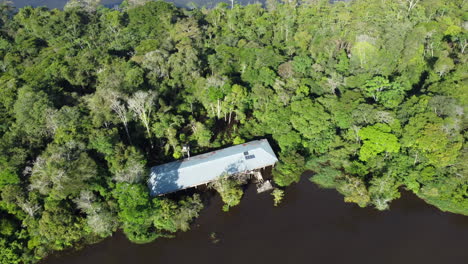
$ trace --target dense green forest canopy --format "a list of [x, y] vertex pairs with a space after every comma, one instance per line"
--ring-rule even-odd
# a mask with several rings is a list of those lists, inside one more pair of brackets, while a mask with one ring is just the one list
[[[345, 196], [345, 201], [384, 210], [405, 188], [442, 210], [468, 215], [467, 86], [467, 56], [468, 2], [461, 0], [357, 0], [347, 3], [330, 4], [323, 0], [292, 1], [229, 7], [223, 3], [212, 9], [180, 9], [166, 2], [125, 1], [119, 10], [105, 8], [89, 1], [72, 0], [63, 10], [25, 7], [16, 11], [7, 4], [1, 5], [0, 28], [0, 263], [36, 262], [54, 251], [96, 242], [121, 229], [132, 242], [142, 243], [186, 229], [203, 206], [198, 194], [174, 198], [150, 198], [146, 184], [147, 167], [182, 158], [181, 147], [189, 143], [194, 154], [262, 137], [269, 138], [282, 160], [273, 173], [275, 185], [283, 187], [298, 181], [301, 173], [307, 169], [316, 173], [310, 180], [325, 188], [333, 188]], [[239, 203], [242, 191], [237, 182], [214, 185], [222, 194], [228, 208]], [[276, 189], [275, 200], [282, 198], [282, 189]]]

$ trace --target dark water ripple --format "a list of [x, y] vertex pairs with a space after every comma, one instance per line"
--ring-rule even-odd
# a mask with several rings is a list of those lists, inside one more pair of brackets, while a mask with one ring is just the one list
[[[248, 188], [240, 206], [232, 208], [227, 214], [221, 211], [222, 204], [218, 196], [213, 197], [209, 206], [204, 209], [191, 231], [179, 234], [173, 239], [161, 239], [146, 245], [130, 244], [123, 235], [119, 234], [100, 243], [75, 252], [69, 252], [47, 259], [43, 264], [104, 264], [173, 263], [210, 264], [267, 263], [272, 264], [309, 263], [410, 264], [466, 263], [468, 256], [468, 217], [441, 212], [409, 193], [404, 193], [401, 198], [393, 203], [390, 211], [381, 212], [368, 208], [363, 209], [351, 204], [344, 203], [341, 196], [332, 190], [321, 190], [308, 181], [306, 175], [300, 183], [288, 188], [284, 202], [278, 207], [273, 207], [270, 194], [257, 195], [254, 186]], [[211, 232], [216, 232], [219, 243], [214, 243], [210, 238]]]

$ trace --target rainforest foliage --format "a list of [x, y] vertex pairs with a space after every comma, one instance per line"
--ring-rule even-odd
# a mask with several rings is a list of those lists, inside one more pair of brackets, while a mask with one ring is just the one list
[[[324, 0], [291, 1], [230, 7], [223, 3], [212, 9], [180, 9], [166, 2], [125, 1], [118, 10], [105, 8], [91, 1], [72, 0], [63, 10], [25, 7], [17, 10], [6, 4], [1, 5], [0, 25], [0, 263], [36, 262], [52, 252], [98, 241], [121, 229], [131, 241], [142, 243], [189, 228], [189, 223], [203, 207], [199, 195], [181, 195], [176, 198], [149, 197], [146, 181], [149, 167], [181, 158], [183, 144], [189, 144], [194, 154], [259, 138], [268, 138], [281, 159], [272, 176], [279, 187], [298, 182], [300, 174], [307, 169], [315, 172], [311, 180], [322, 187], [335, 189], [344, 195], [346, 201], [383, 210], [406, 189], [443, 210], [468, 215], [468, 196], [467, 105], [468, 2], [461, 0], [359, 0], [330, 4]], [[225, 210], [239, 202], [243, 190], [234, 182], [215, 185], [227, 203]], [[283, 193], [277, 190], [274, 197], [279, 201]]]

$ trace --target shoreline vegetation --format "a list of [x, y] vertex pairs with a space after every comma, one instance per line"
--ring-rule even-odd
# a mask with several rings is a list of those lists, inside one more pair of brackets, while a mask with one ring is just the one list
[[[72, 0], [63, 10], [26, 7], [16, 10], [9, 4], [1, 4], [0, 36], [0, 264], [35, 263], [54, 252], [98, 242], [120, 229], [133, 243], [146, 243], [190, 228], [190, 222], [199, 215], [204, 203], [198, 194], [150, 198], [146, 183], [149, 167], [182, 158], [182, 145], [189, 144], [193, 155], [263, 137], [273, 145], [280, 160], [273, 172], [275, 206], [286, 194], [284, 187], [297, 182], [303, 171], [310, 170], [315, 173], [310, 180], [322, 187], [335, 189], [344, 196], [345, 201], [384, 210], [389, 209], [391, 201], [400, 197], [399, 190], [405, 189], [444, 211], [468, 215], [467, 109], [468, 105], [467, 56], [468, 2], [461, 0], [359, 0], [332, 4], [322, 0], [275, 2], [243, 6], [220, 4], [212, 9], [182, 9], [169, 3], [132, 0], [123, 2], [120, 10], [107, 9], [92, 1]], [[226, 210], [242, 201], [242, 187], [240, 182], [225, 178], [212, 187], [221, 191]]]

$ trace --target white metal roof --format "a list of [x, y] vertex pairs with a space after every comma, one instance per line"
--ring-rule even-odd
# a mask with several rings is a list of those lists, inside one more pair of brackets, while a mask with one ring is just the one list
[[169, 193], [210, 182], [214, 180], [226, 172], [229, 175], [261, 168], [273, 165], [278, 161], [276, 156], [271, 147], [266, 139], [262, 139], [203, 154], [186, 159], [165, 164], [153, 167], [148, 182], [151, 195], [155, 196]]

